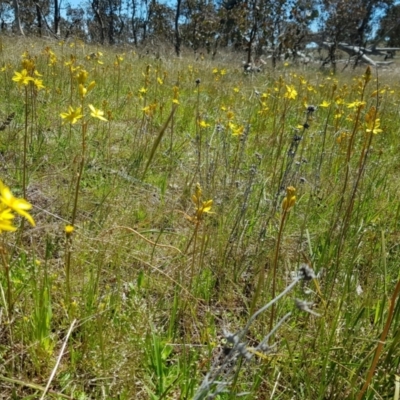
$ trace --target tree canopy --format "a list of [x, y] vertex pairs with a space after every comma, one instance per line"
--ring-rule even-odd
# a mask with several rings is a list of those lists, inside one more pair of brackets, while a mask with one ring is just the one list
[[73, 36], [88, 42], [114, 45], [127, 44], [139, 45], [155, 39], [171, 44], [179, 56], [182, 46], [201, 52], [215, 53], [221, 48], [247, 51], [249, 64], [252, 58], [267, 53], [273, 60], [286, 55], [296, 56], [310, 41], [327, 43], [333, 53], [337, 50], [339, 42], [354, 46], [363, 46], [377, 38], [385, 45], [397, 46], [399, 41], [400, 17], [399, 5], [392, 0], [189, 0], [89, 0], [73, 7], [67, 0], [15, 0], [11, 2], [2, 0], [0, 4], [0, 22], [2, 31], [31, 35], [55, 36], [61, 39]]

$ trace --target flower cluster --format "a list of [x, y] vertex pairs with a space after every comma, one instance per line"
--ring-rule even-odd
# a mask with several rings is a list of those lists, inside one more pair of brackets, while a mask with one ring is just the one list
[[42, 79], [38, 79], [42, 76], [36, 69], [35, 63], [33, 59], [29, 57], [29, 56], [26, 52], [22, 61], [22, 68], [21, 72], [15, 71], [12, 80], [15, 82], [21, 87], [30, 85], [34, 86], [35, 90], [40, 90], [45, 88]]
[[[83, 110], [83, 101], [88, 94], [92, 91], [96, 84], [96, 81], [91, 81], [87, 86], [86, 83], [88, 77], [88, 73], [85, 69], [74, 68], [74, 71], [78, 69], [78, 73], [74, 76], [78, 84], [78, 89], [81, 102], [81, 106], [75, 108], [69, 105], [67, 112], [60, 113], [61, 118], [64, 120], [63, 124], [67, 123], [74, 124], [84, 117]], [[102, 110], [95, 108], [92, 104], [88, 104], [88, 109], [89, 107], [91, 117], [104, 121], [107, 121]]]
[[213, 202], [213, 200], [202, 201], [202, 190], [199, 183], [197, 183], [196, 186], [195, 192], [192, 196], [192, 200], [195, 206], [195, 212], [193, 216], [191, 217], [187, 216], [188, 220], [196, 224], [198, 224], [203, 221], [204, 215], [204, 214], [211, 213], [211, 209]]

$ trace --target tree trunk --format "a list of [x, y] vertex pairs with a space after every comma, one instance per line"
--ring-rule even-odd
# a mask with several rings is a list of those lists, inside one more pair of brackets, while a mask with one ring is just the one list
[[42, 37], [42, 17], [40, 8], [38, 4], [36, 2], [36, 7], [37, 21], [39, 22], [37, 22], [39, 37]]
[[134, 43], [135, 46], [139, 45], [138, 44], [138, 24], [136, 16], [136, 13], [137, 5], [135, 0], [133, 0], [132, 3], [131, 25], [131, 26]]
[[100, 12], [99, 7], [98, 1], [92, 1], [91, 4], [96, 19], [99, 25], [100, 33], [100, 44], [103, 45], [104, 45], [105, 37], [105, 28], [103, 20]]
[[23, 36], [24, 36], [23, 28], [22, 28], [20, 16], [19, 4], [18, 0], [13, 0], [13, 4], [15, 21], [18, 33]]
[[177, 0], [176, 12], [175, 17], [175, 48], [176, 54], [179, 58], [180, 57], [181, 51], [181, 39], [179, 27], [180, 10], [181, 4], [181, 0]]
[[60, 36], [60, 18], [61, 20], [60, 13], [60, 4], [59, 0], [54, 0], [54, 31], [55, 35]]

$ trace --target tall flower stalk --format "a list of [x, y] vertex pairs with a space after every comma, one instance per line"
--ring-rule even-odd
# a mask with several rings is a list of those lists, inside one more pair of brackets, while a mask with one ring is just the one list
[[202, 190], [198, 182], [196, 185], [195, 192], [192, 196], [192, 200], [195, 206], [195, 212], [193, 216], [186, 216], [187, 219], [192, 222], [195, 226], [193, 234], [187, 245], [185, 253], [187, 252], [193, 240], [193, 253], [191, 266], [190, 279], [190, 286], [191, 288], [194, 276], [195, 257], [196, 251], [197, 240], [199, 229], [204, 219], [205, 214], [209, 214], [212, 213], [211, 208], [212, 208], [213, 200], [209, 200], [205, 201], [202, 200]]
[[[80, 122], [81, 129], [81, 153], [79, 157], [79, 162], [78, 171], [76, 177], [73, 205], [71, 215], [70, 224], [66, 226], [65, 230], [66, 236], [66, 258], [65, 263], [66, 285], [66, 304], [70, 305], [71, 291], [70, 280], [71, 260], [72, 254], [71, 247], [73, 238], [72, 233], [74, 232], [78, 207], [81, 181], [85, 164], [87, 141], [87, 134], [88, 122], [84, 115], [84, 111], [86, 104], [86, 97], [95, 86], [95, 80], [86, 85], [88, 75], [88, 71], [81, 69], [75, 77], [78, 84], [78, 90], [80, 103], [79, 107], [75, 108], [70, 105], [67, 112], [59, 114], [64, 121], [64, 124], [69, 122], [70, 126]], [[104, 116], [104, 112], [96, 108], [90, 103], [88, 107], [91, 117], [104, 121], [108, 121]]]
[[[32, 119], [34, 112], [34, 106], [33, 99], [36, 91], [44, 88], [42, 80], [38, 78], [40, 75], [36, 69], [34, 61], [30, 58], [23, 58], [22, 65], [23, 69], [19, 72], [15, 72], [12, 80], [18, 84], [18, 86], [24, 90], [24, 128], [23, 151], [22, 181], [22, 186], [23, 196], [26, 197], [27, 179], [27, 161], [28, 139], [28, 126], [29, 104], [32, 103]], [[31, 136], [31, 142], [32, 140], [32, 134]]]

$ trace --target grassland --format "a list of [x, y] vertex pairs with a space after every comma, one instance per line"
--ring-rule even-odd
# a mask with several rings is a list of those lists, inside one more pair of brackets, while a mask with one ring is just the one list
[[[207, 398], [198, 392], [206, 373], [223, 364], [217, 381], [225, 383], [227, 392], [216, 395], [218, 399], [345, 399], [397, 399], [400, 352], [399, 253], [399, 132], [400, 85], [391, 73], [362, 69], [339, 74], [287, 65], [257, 74], [244, 74], [239, 61], [156, 56], [139, 51], [94, 48], [80, 42], [56, 43], [2, 38], [0, 52], [1, 180], [15, 196], [29, 201], [35, 226], [16, 217], [16, 232], [1, 232], [0, 317], [0, 399], [40, 399], [48, 383], [47, 399], [180, 399]], [[251, 315], [290, 285], [305, 264], [315, 272], [316, 278], [301, 282], [259, 316], [243, 331]], [[224, 364], [235, 345], [236, 337], [244, 345], [237, 357]], [[259, 344], [280, 321], [280, 326], [260, 348]]]

